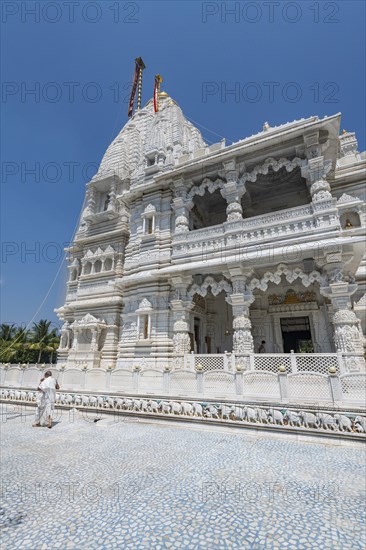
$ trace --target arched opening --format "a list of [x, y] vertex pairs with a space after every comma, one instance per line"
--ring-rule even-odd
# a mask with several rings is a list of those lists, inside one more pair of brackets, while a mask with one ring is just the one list
[[75, 281], [77, 278], [77, 271], [78, 270], [74, 269], [71, 271], [70, 280], [71, 281]]
[[110, 271], [112, 268], [113, 263], [111, 258], [107, 258], [104, 263], [105, 272], [106, 271]]
[[342, 229], [351, 229], [355, 227], [360, 227], [360, 218], [358, 214], [358, 213], [352, 211], [348, 211], [343, 213], [340, 217], [340, 221]]
[[84, 266], [84, 275], [89, 275], [91, 273], [92, 265], [90, 262], [86, 262]]
[[110, 196], [111, 195], [107, 194], [104, 199], [103, 206], [103, 211], [106, 211], [108, 208], [110, 201]]
[[194, 230], [217, 225], [224, 223], [227, 218], [226, 214], [227, 202], [222, 196], [219, 189], [211, 193], [206, 190], [204, 196], [194, 195], [193, 200], [193, 206], [190, 213], [190, 229]]
[[97, 260], [94, 265], [94, 272], [97, 273], [101, 272], [102, 267], [102, 263], [101, 260]]
[[245, 185], [246, 191], [242, 198], [241, 202], [243, 210], [243, 217], [248, 218], [290, 208], [305, 205], [310, 203], [311, 199], [305, 180], [301, 175], [299, 166], [291, 172], [287, 172], [285, 167], [276, 172], [270, 166], [267, 174], [258, 175], [255, 182], [247, 181]]
[[192, 311], [190, 331], [191, 346], [191, 350], [199, 354], [221, 354], [226, 351], [231, 352], [233, 345], [233, 321], [232, 308], [226, 301], [226, 292], [222, 291], [214, 297], [210, 289], [209, 289], [205, 298], [195, 293], [192, 300], [195, 305]]

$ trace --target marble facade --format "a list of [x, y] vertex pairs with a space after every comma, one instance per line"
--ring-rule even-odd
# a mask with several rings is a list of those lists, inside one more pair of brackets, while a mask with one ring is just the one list
[[319, 119], [315, 116], [272, 128], [266, 123], [262, 132], [228, 146], [223, 142], [208, 147], [197, 129], [186, 119], [177, 103], [163, 92], [160, 96], [160, 110], [155, 114], [151, 100], [131, 118], [107, 150], [97, 173], [89, 183], [79, 226], [73, 242], [68, 249], [70, 271], [65, 304], [56, 311], [64, 323], [58, 358], [58, 363], [73, 366], [130, 368], [137, 357], [156, 367], [179, 364], [176, 360], [192, 352], [199, 354], [221, 354], [232, 351], [239, 358], [257, 351], [264, 339], [267, 353], [305, 352], [310, 353], [342, 352], [352, 371], [364, 371], [364, 345], [366, 257], [363, 244], [366, 224], [364, 186], [365, 153], [358, 153], [356, 136], [349, 132], [340, 133], [340, 114]]

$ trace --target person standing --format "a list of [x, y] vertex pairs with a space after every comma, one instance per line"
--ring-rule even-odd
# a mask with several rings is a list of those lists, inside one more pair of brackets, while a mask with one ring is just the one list
[[60, 389], [59, 385], [57, 381], [52, 375], [52, 371], [47, 371], [44, 376], [44, 380], [40, 384], [38, 389], [43, 393], [43, 401], [41, 410], [38, 419], [38, 424], [36, 415], [36, 425], [40, 425], [42, 419], [47, 422], [48, 428], [52, 428], [52, 419], [56, 397], [56, 390]]
[[[40, 421], [44, 411], [44, 395], [43, 390], [42, 392], [38, 386], [38, 390], [36, 396], [36, 407], [35, 422], [32, 427], [40, 427]], [[43, 382], [45, 378], [41, 378], [39, 386], [42, 382]]]
[[265, 346], [266, 342], [263, 340], [261, 343], [261, 344], [258, 349], [258, 353], [266, 353], [266, 349]]

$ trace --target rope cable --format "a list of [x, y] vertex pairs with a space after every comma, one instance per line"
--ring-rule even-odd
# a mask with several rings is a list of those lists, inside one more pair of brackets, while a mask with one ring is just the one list
[[[65, 253], [60, 263], [60, 265], [48, 290], [46, 294], [41, 303], [34, 314], [31, 319], [15, 341], [14, 341], [5, 349], [0, 353], [0, 357], [10, 350], [19, 340], [23, 336], [21, 335], [27, 331], [42, 308], [55, 284], [57, 280], [66, 259], [66, 253]], [[75, 235], [78, 227], [80, 223], [82, 214], [84, 210], [86, 200], [85, 196], [83, 203], [82, 208], [72, 234], [72, 242], [74, 242]]]

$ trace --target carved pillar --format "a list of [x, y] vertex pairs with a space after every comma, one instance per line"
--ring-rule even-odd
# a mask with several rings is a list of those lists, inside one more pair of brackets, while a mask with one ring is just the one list
[[226, 298], [226, 301], [233, 307], [233, 327], [234, 331], [233, 338], [233, 352], [238, 355], [253, 353], [254, 347], [253, 338], [251, 332], [251, 322], [249, 316], [249, 309], [254, 300], [254, 296], [250, 290], [246, 288], [245, 279], [243, 276], [232, 276], [233, 287], [233, 291], [230, 297]]
[[74, 336], [72, 345], [72, 349], [76, 351], [77, 351], [78, 347], [78, 346], [79, 328], [74, 328], [73, 332]]
[[347, 370], [352, 371], [359, 371], [365, 369], [365, 361], [363, 355], [363, 344], [358, 326], [358, 320], [351, 308], [351, 296], [357, 291], [357, 284], [355, 284], [352, 275], [343, 273], [341, 264], [329, 264], [324, 267], [326, 275], [324, 279], [323, 285], [320, 290], [321, 294], [331, 300], [333, 312], [334, 339], [336, 351], [342, 353], [346, 364]]
[[60, 344], [58, 350], [65, 350], [70, 348], [71, 334], [70, 326], [69, 322], [66, 321], [62, 327], [61, 329], [61, 333]]
[[313, 203], [332, 200], [332, 196], [330, 190], [330, 186], [326, 179], [327, 174], [331, 168], [331, 160], [325, 160], [322, 154], [323, 147], [319, 142], [319, 132], [314, 132], [304, 136], [304, 140], [306, 148], [306, 155], [308, 159], [308, 163], [302, 169], [302, 175], [307, 178], [310, 188], [309, 188]]
[[88, 206], [91, 214], [94, 214], [96, 209], [96, 194], [95, 189], [93, 185], [90, 185], [87, 192], [88, 202]]
[[91, 329], [92, 335], [90, 350], [93, 351], [97, 351], [98, 347], [99, 331], [99, 327], [97, 327]]
[[174, 325], [173, 326], [173, 335], [174, 355], [177, 357], [182, 357], [191, 352], [191, 343], [189, 335], [189, 322], [190, 310], [195, 306], [187, 294], [188, 287], [191, 282], [191, 277], [177, 277], [172, 280], [172, 283], [175, 289], [175, 294], [170, 303], [170, 307], [173, 312]]
[[109, 201], [107, 210], [116, 210], [116, 182], [113, 178], [113, 180], [111, 184], [111, 188], [109, 194]]
[[174, 183], [175, 191], [175, 196], [173, 200], [173, 206], [175, 213], [175, 233], [185, 233], [189, 231], [189, 211], [192, 206], [192, 202], [187, 199], [187, 193], [185, 185], [183, 180], [179, 179]]
[[244, 192], [244, 188], [238, 184], [238, 172], [235, 165], [235, 159], [224, 163], [226, 182], [221, 192], [222, 195], [226, 200], [228, 204], [226, 211], [227, 217], [227, 221], [231, 222], [243, 219], [243, 212], [241, 204], [241, 199]]

